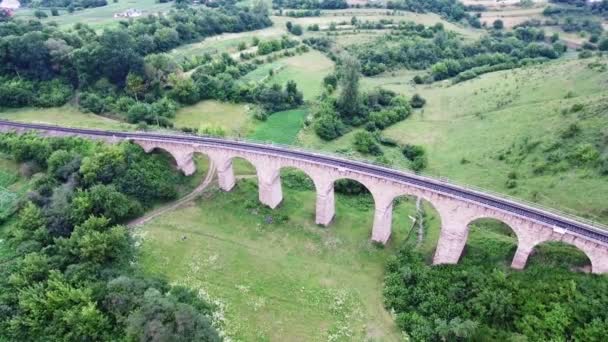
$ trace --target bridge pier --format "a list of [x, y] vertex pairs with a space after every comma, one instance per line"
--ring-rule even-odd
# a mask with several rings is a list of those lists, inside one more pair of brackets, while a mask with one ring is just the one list
[[440, 235], [433, 260], [433, 265], [442, 264], [457, 264], [467, 241], [469, 231], [468, 226], [474, 213], [470, 211], [467, 207], [443, 198], [433, 202], [440, 216], [441, 222], [441, 228]]
[[230, 191], [236, 185], [236, 181], [233, 169], [232, 159], [226, 157], [216, 156], [210, 156], [210, 160], [216, 165], [219, 187], [224, 191]]
[[282, 201], [282, 191], [280, 175], [280, 169], [276, 168], [259, 165], [256, 165], [257, 173], [258, 177], [259, 199], [262, 203], [273, 209], [277, 207]]
[[524, 242], [520, 241], [513, 259], [511, 265], [512, 268], [520, 270], [524, 269], [526, 265], [528, 257], [534, 249], [534, 245], [529, 243], [525, 240]]
[[315, 222], [319, 225], [328, 226], [334, 218], [335, 214], [335, 201], [334, 188], [333, 181], [327, 182], [327, 181], [320, 184], [315, 183], [316, 189], [316, 217]]
[[380, 243], [385, 244], [387, 243], [391, 235], [392, 224], [393, 202], [391, 197], [390, 202], [386, 203], [380, 201], [376, 201], [375, 209], [373, 226], [372, 231], [372, 241]]

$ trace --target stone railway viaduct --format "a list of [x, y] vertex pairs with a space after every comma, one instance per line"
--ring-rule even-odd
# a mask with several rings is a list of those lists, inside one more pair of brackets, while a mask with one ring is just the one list
[[441, 231], [433, 262], [437, 264], [454, 264], [458, 262], [466, 242], [470, 223], [481, 218], [489, 218], [501, 221], [511, 227], [517, 237], [518, 245], [511, 267], [522, 270], [535, 245], [549, 241], [559, 241], [575, 246], [584, 252], [591, 262], [592, 273], [608, 273], [608, 232], [585, 223], [563, 216], [492, 195], [454, 185], [443, 181], [378, 166], [325, 155], [280, 147], [232, 140], [204, 137], [133, 132], [112, 132], [0, 121], [0, 131], [19, 133], [33, 131], [46, 136], [77, 136], [114, 142], [128, 140], [141, 146], [145, 151], [164, 150], [173, 156], [179, 169], [187, 176], [195, 172], [193, 156], [198, 153], [206, 155], [217, 167], [219, 188], [228, 192], [235, 186], [235, 177], [232, 165], [233, 158], [242, 158], [248, 161], [256, 168], [260, 201], [273, 209], [282, 202], [280, 170], [288, 166], [305, 172], [313, 181], [316, 189], [316, 224], [329, 226], [335, 214], [334, 182], [341, 179], [350, 179], [362, 183], [374, 197], [375, 209], [371, 240], [384, 244], [389, 240], [391, 233], [392, 212], [394, 199], [403, 195], [419, 197], [431, 203], [439, 213], [441, 221]]

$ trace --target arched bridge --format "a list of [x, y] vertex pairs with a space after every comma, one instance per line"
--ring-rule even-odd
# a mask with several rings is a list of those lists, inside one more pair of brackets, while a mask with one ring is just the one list
[[518, 246], [511, 266], [518, 269], [524, 268], [529, 255], [535, 246], [546, 241], [561, 241], [575, 246], [584, 252], [590, 260], [593, 273], [608, 273], [608, 232], [588, 223], [507, 199], [466, 188], [431, 178], [356, 161], [288, 148], [225, 139], [174, 134], [165, 134], [134, 132], [115, 132], [0, 121], [0, 132], [23, 132], [34, 131], [47, 136], [77, 136], [114, 142], [129, 140], [141, 146], [147, 152], [157, 149], [165, 150], [173, 156], [179, 169], [188, 176], [195, 171], [193, 156], [197, 153], [206, 154], [216, 166], [218, 173], [218, 182], [221, 189], [229, 192], [236, 183], [231, 161], [237, 157], [247, 160], [256, 168], [260, 202], [274, 209], [282, 200], [280, 169], [287, 167], [297, 168], [306, 173], [313, 181], [316, 188], [316, 223], [325, 226], [330, 224], [335, 214], [334, 193], [334, 182], [341, 179], [351, 179], [362, 183], [372, 194], [375, 204], [375, 211], [371, 237], [375, 242], [386, 243], [391, 235], [392, 212], [394, 199], [403, 195], [420, 197], [431, 203], [439, 213], [442, 225], [440, 236], [434, 258], [434, 264], [457, 263], [466, 243], [469, 223], [480, 218], [491, 218], [499, 220], [510, 226], [517, 236]]

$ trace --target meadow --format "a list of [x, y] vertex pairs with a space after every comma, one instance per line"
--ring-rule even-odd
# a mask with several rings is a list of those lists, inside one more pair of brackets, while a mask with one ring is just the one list
[[206, 100], [191, 106], [187, 106], [182, 108], [177, 111], [174, 123], [176, 127], [188, 127], [198, 129], [205, 125], [222, 128], [228, 135], [235, 136], [244, 136], [251, 130], [252, 122], [252, 117], [248, 114], [248, 105], [240, 104], [224, 103], [213, 100]]
[[[408, 96], [418, 93], [428, 101], [423, 110], [416, 110], [411, 117], [385, 130], [382, 134], [404, 144], [416, 144], [424, 147], [429, 156], [427, 173], [521, 198], [604, 222], [608, 222], [608, 214], [602, 204], [602, 196], [608, 184], [601, 178], [593, 175], [593, 171], [574, 170], [554, 175], [534, 175], [532, 162], [510, 165], [498, 159], [500, 154], [527, 139], [545, 143], [554, 139], [572, 123], [579, 122], [582, 127], [605, 127], [605, 116], [590, 114], [579, 119], [576, 115], [566, 115], [569, 108], [578, 103], [594, 108], [606, 100], [605, 86], [608, 81], [608, 72], [591, 69], [592, 60], [559, 60], [549, 64], [487, 74], [472, 80], [453, 85], [449, 81], [425, 85], [415, 85], [410, 79], [417, 73], [405, 70], [387, 73], [363, 80], [362, 85], [368, 89], [380, 86]], [[299, 142], [308, 147], [330, 151], [340, 151], [358, 157], [351, 147], [354, 131], [327, 144], [316, 136], [311, 128], [300, 131]], [[408, 163], [396, 148], [384, 148], [385, 154], [395, 167], [408, 167]], [[507, 188], [507, 176], [513, 172], [517, 174], [519, 185], [515, 188]], [[535, 153], [530, 159], [539, 159], [542, 155]]]
[[[182, 283], [206, 293], [212, 298], [221, 302], [229, 335], [236, 340], [278, 340], [287, 335], [293, 341], [331, 340], [335, 341], [362, 340], [397, 341], [401, 339], [390, 314], [382, 308], [382, 275], [385, 261], [406, 238], [412, 223], [407, 215], [414, 215], [415, 201], [402, 201], [395, 209], [392, 240], [386, 248], [378, 248], [369, 242], [374, 209], [369, 198], [337, 196], [336, 218], [329, 228], [314, 225], [314, 192], [284, 188], [284, 201], [278, 209], [270, 210], [257, 204], [257, 185], [251, 180], [241, 180], [232, 192], [225, 193], [213, 188], [195, 203], [162, 216], [150, 222], [137, 233], [141, 241], [141, 262], [148, 273], [167, 275], [173, 282]], [[438, 223], [431, 218], [431, 226]]]
[[297, 135], [304, 123], [307, 113], [307, 109], [295, 109], [272, 114], [267, 120], [257, 125], [254, 131], [248, 137], [248, 138], [259, 141], [279, 143], [280, 144], [294, 145], [296, 141]]

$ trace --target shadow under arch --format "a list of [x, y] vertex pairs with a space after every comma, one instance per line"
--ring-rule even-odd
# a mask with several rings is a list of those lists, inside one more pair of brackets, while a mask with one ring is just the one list
[[349, 178], [338, 178], [333, 181], [333, 187], [335, 195], [335, 208], [334, 221], [336, 229], [343, 229], [348, 226], [348, 230], [343, 232], [337, 231], [342, 237], [347, 238], [353, 241], [369, 241], [371, 236], [374, 219], [374, 214], [376, 203], [374, 196], [369, 187], [363, 183], [357, 180]]
[[571, 271], [592, 272], [592, 261], [585, 251], [574, 244], [567, 241], [560, 241], [548, 240], [535, 245], [527, 259], [526, 268], [543, 266], [564, 269]]
[[176, 169], [179, 169], [178, 161], [171, 151], [168, 150], [160, 146], [156, 146], [146, 153], [151, 156], [156, 156], [169, 163]]
[[459, 263], [472, 263], [483, 259], [485, 263], [506, 266], [511, 265], [513, 259], [520, 242], [520, 238], [516, 229], [506, 222], [496, 218], [483, 216], [474, 218], [467, 225], [468, 232], [465, 246], [460, 257]]

